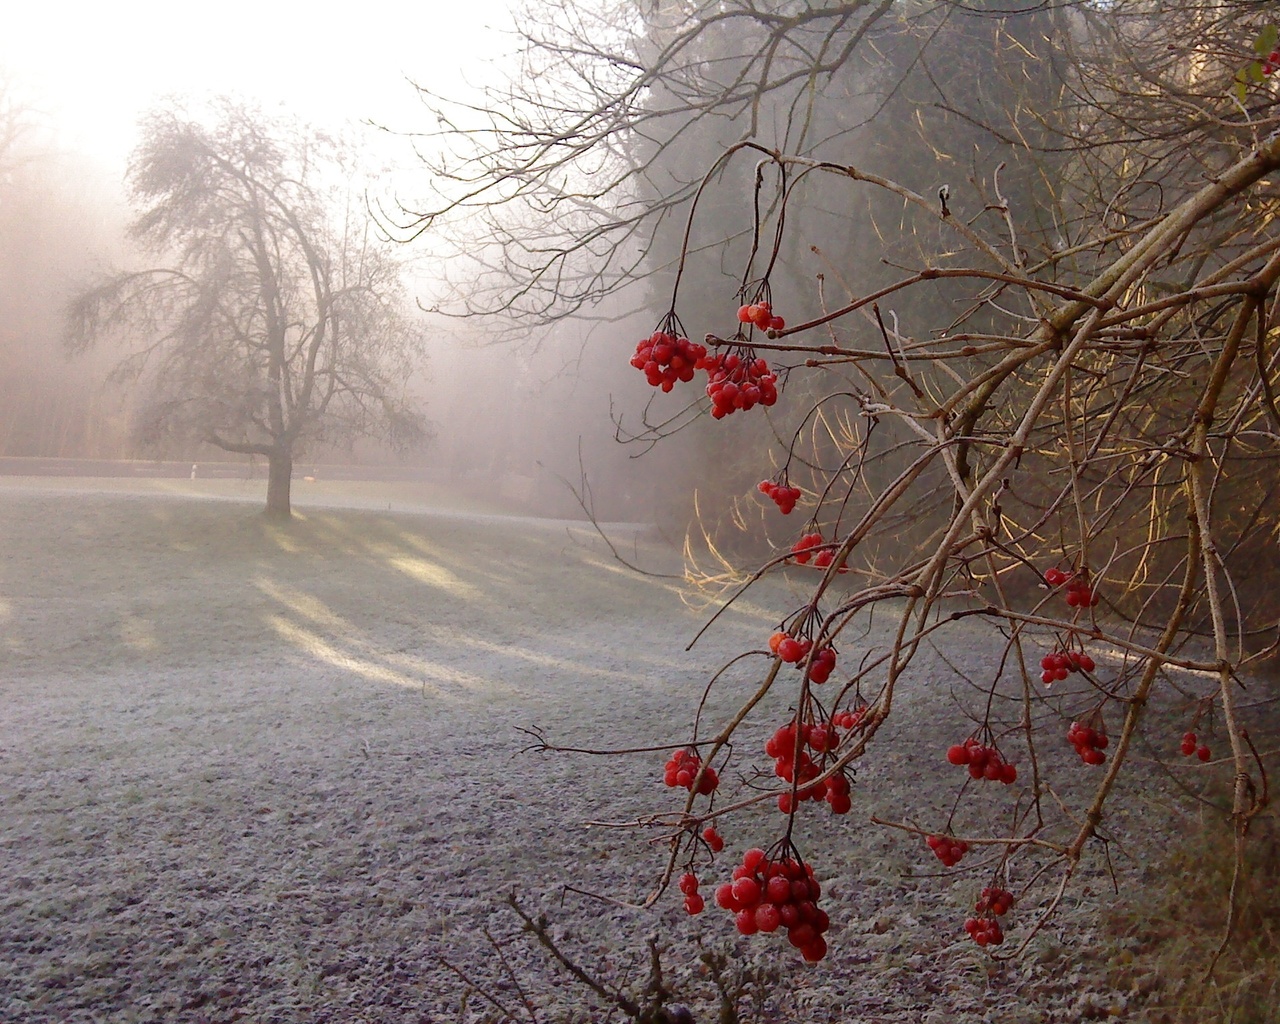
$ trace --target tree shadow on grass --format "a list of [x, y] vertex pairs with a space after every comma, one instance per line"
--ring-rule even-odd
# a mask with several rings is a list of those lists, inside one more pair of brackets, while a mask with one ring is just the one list
[[[671, 581], [624, 572], [588, 528], [532, 521], [337, 510], [313, 511], [281, 524], [239, 504], [117, 495], [35, 494], [7, 495], [1, 508], [0, 639], [16, 665], [37, 674], [136, 668], [150, 672], [212, 663], [314, 661], [372, 681], [433, 691], [499, 694], [563, 674], [632, 681], [676, 670], [684, 637], [691, 636], [698, 619], [681, 606], [679, 587]], [[642, 553], [671, 566], [675, 553], [655, 547]], [[645, 645], [641, 633], [656, 629], [671, 639]]]

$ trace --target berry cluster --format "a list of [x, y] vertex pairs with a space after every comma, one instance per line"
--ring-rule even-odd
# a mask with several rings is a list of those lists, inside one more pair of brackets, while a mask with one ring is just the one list
[[[776, 632], [770, 637], [769, 649], [784, 662], [799, 666], [806, 658], [812, 649], [812, 640], [793, 637], [785, 632]], [[824, 646], [815, 652], [808, 668], [808, 679], [815, 684], [821, 684], [827, 681], [835, 667], [837, 656], [835, 649], [830, 646]]]
[[1077, 577], [1067, 584], [1065, 599], [1068, 606], [1083, 608], [1095, 606], [1099, 603], [1099, 596], [1086, 581]]
[[1068, 730], [1067, 737], [1084, 763], [1092, 765], [1102, 765], [1106, 759], [1104, 751], [1109, 741], [1105, 732], [1075, 721]]
[[678, 884], [680, 891], [685, 895], [684, 908], [689, 915], [698, 915], [705, 907], [705, 900], [699, 893], [699, 879], [691, 872], [686, 872], [681, 877]]
[[766, 360], [756, 356], [753, 349], [745, 348], [741, 352], [716, 353], [706, 356], [702, 363], [708, 374], [707, 394], [712, 400], [711, 416], [719, 419], [737, 410], [748, 410], [758, 404], [767, 407], [775, 404], [778, 397], [776, 375], [771, 372]]
[[707, 350], [704, 346], [658, 329], [650, 337], [640, 340], [630, 364], [644, 372], [649, 384], [669, 393], [677, 381], [688, 382], [692, 380], [696, 370], [705, 367]]
[[975, 911], [979, 914], [984, 914], [989, 912], [998, 916], [1004, 916], [1011, 908], [1015, 899], [1011, 893], [999, 887], [985, 887], [982, 891], [981, 896], [975, 904]]
[[763, 330], [782, 331], [785, 327], [785, 322], [783, 318], [773, 314], [771, 305], [767, 300], [752, 304], [745, 304], [739, 307], [737, 315], [739, 322], [745, 324], [749, 323]]
[[713, 853], [718, 853], [724, 848], [724, 840], [714, 826], [709, 826], [702, 832], [702, 837], [705, 841]]
[[720, 907], [733, 913], [740, 934], [771, 933], [785, 927], [789, 942], [799, 950], [806, 961], [817, 962], [826, 955], [827, 945], [823, 935], [830, 926], [829, 916], [817, 904], [821, 890], [811, 866], [794, 857], [771, 861], [763, 850], [754, 848], [745, 852], [742, 864], [734, 868], [732, 882], [722, 884], [716, 891], [715, 900]]
[[1086, 653], [1067, 650], [1046, 654], [1041, 661], [1042, 672], [1041, 679], [1046, 684], [1064, 680], [1072, 673], [1077, 671], [1092, 672], [1096, 666], [1094, 660]]
[[[829, 548], [818, 552], [813, 556], [813, 565], [817, 568], [824, 569], [831, 565], [835, 559], [837, 553], [833, 550]], [[848, 571], [848, 565], [842, 564], [837, 571], [840, 573], [844, 573]]]
[[833, 725], [849, 730], [859, 728], [870, 706], [865, 703], [855, 709], [848, 709], [835, 713], [831, 720]]
[[1085, 607], [1096, 606], [1099, 600], [1098, 596], [1084, 577], [1073, 573], [1068, 573], [1056, 568], [1050, 568], [1044, 572], [1044, 580], [1049, 586], [1057, 587], [1067, 583], [1065, 598], [1069, 607]]
[[808, 679], [815, 684], [823, 684], [828, 680], [835, 667], [837, 658], [835, 649], [830, 646], [824, 646], [816, 651], [810, 663], [808, 671]]
[[775, 759], [774, 773], [783, 780], [796, 786], [794, 800], [791, 790], [778, 795], [778, 807], [781, 812], [791, 815], [797, 804], [809, 800], [827, 800], [834, 814], [846, 814], [851, 808], [850, 786], [848, 778], [841, 773], [834, 774], [820, 784], [811, 784], [823, 771], [804, 748], [808, 748], [819, 754], [834, 751], [839, 744], [840, 737], [834, 725], [803, 724], [799, 727], [801, 743], [797, 758], [797, 725], [793, 722], [776, 730], [765, 744], [765, 754]]
[[[814, 557], [811, 549], [823, 544], [823, 538], [820, 532], [815, 532], [801, 537], [792, 546], [791, 553], [795, 562], [799, 564], [807, 564]], [[818, 552], [819, 558], [824, 554], [829, 552]], [[826, 564], [830, 564], [831, 559], [827, 558]]]
[[1180, 749], [1184, 756], [1196, 756], [1203, 762], [1209, 761], [1212, 757], [1210, 746], [1203, 744], [1197, 744], [1197, 737], [1194, 732], [1189, 731], [1184, 734]]
[[925, 842], [946, 867], [952, 867], [958, 864], [969, 848], [968, 844], [952, 837], [940, 835], [928, 835]]
[[782, 514], [786, 515], [793, 511], [797, 502], [802, 495], [802, 491], [798, 488], [767, 480], [762, 480], [758, 485], [759, 491], [773, 500], [777, 505]]
[[982, 779], [1012, 784], [1017, 778], [1016, 766], [1006, 761], [996, 747], [983, 744], [974, 736], [970, 736], [963, 744], [952, 745], [947, 752], [947, 759], [951, 764], [968, 766], [970, 776], [975, 779]]
[[719, 780], [716, 770], [708, 764], [699, 781], [698, 774], [702, 766], [701, 760], [696, 753], [686, 749], [677, 749], [665, 764], [664, 781], [668, 787], [681, 787], [691, 791], [697, 779], [697, 792], [701, 795], [709, 795], [717, 789]]
[[998, 919], [994, 917], [972, 917], [965, 920], [965, 929], [979, 946], [996, 945], [1002, 944], [1004, 940], [1004, 935]]
[[999, 945], [1005, 940], [998, 918], [1008, 912], [1014, 902], [1012, 894], [1000, 888], [994, 887], [985, 887], [974, 908], [978, 916], [968, 918], [964, 924], [965, 930], [979, 946]]
[[794, 637], [785, 632], [779, 631], [772, 635], [769, 642], [770, 651], [779, 657], [784, 662], [791, 664], [796, 664], [802, 661], [808, 653], [812, 646], [812, 641], [807, 639]]

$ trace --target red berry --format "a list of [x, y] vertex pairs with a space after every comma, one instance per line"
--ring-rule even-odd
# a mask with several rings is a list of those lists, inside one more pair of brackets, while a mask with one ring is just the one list
[[1206, 745], [1200, 745], [1196, 751], [1196, 756], [1203, 762], [1209, 761], [1211, 757], [1211, 749]]
[[818, 937], [816, 931], [811, 924], [803, 921], [790, 929], [787, 937], [789, 942], [796, 947], [802, 949], [811, 944]]
[[733, 883], [733, 894], [738, 903], [744, 907], [755, 907], [760, 901], [760, 885], [753, 877], [743, 877]]
[[757, 929], [761, 932], [770, 933], [776, 930], [781, 924], [781, 915], [777, 906], [773, 903], [763, 903], [756, 907], [754, 913]]
[[827, 944], [825, 940], [821, 935], [817, 935], [806, 945], [801, 948], [801, 952], [804, 959], [808, 962], [818, 962], [824, 958], [828, 950]]
[[704, 898], [696, 893], [686, 896], [684, 903], [684, 908], [689, 915], [696, 915], [701, 913], [705, 907], [705, 902]]
[[775, 904], [780, 904], [789, 900], [791, 895], [791, 886], [788, 879], [779, 875], [769, 879], [766, 885], [765, 894], [769, 902]]
[[793, 638], [789, 637], [779, 643], [777, 653], [781, 660], [787, 663], [795, 663], [800, 661], [804, 654], [804, 650], [800, 642]]

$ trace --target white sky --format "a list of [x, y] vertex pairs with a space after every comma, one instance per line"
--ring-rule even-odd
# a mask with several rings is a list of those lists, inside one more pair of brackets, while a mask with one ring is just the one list
[[226, 92], [258, 100], [268, 112], [279, 106], [321, 127], [367, 118], [406, 128], [428, 127], [406, 76], [444, 90], [463, 87], [466, 77], [484, 78], [483, 60], [502, 57], [514, 43], [498, 31], [509, 24], [508, 0], [351, 0], [340, 6], [282, 0], [235, 0], [198, 4], [152, 0], [121, 0], [115, 3], [48, 0], [20, 0], [3, 5], [0, 21], [0, 67], [54, 116], [62, 144], [122, 168], [136, 141], [135, 126], [140, 115], [173, 94], [202, 98]]

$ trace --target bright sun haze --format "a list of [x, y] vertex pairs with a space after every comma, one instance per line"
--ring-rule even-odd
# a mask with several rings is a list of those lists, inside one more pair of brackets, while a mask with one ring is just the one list
[[133, 0], [118, 4], [27, 4], [6, 10], [0, 38], [0, 70], [16, 85], [26, 88], [57, 124], [61, 144], [110, 163], [123, 162], [135, 143], [137, 118], [169, 96], [203, 98], [228, 92], [256, 101], [269, 110], [281, 107], [317, 125], [331, 126], [367, 118], [410, 130], [420, 109], [407, 78], [427, 84], [462, 83], [486, 58], [504, 53], [510, 44], [499, 32], [508, 23], [507, 0], [470, 0], [462, 5], [427, 2], [412, 4], [375, 0], [330, 12], [311, 4], [232, 0], [212, 7]]

